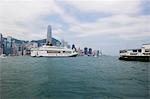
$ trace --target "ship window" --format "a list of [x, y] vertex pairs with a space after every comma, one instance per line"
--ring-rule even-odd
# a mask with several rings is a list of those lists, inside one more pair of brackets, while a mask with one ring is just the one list
[[137, 53], [130, 53], [130, 55], [137, 55]]
[[137, 52], [137, 50], [133, 50], [133, 52]]
[[63, 51], [63, 53], [71, 53], [71, 51]]
[[124, 50], [120, 50], [120, 53], [126, 53], [128, 51]]
[[60, 51], [56, 51], [51, 50], [47, 51], [47, 53], [60, 53]]
[[150, 53], [142, 53], [145, 55], [150, 55]]
[[150, 52], [150, 49], [145, 49], [145, 52]]
[[141, 52], [141, 49], [139, 49], [138, 52]]

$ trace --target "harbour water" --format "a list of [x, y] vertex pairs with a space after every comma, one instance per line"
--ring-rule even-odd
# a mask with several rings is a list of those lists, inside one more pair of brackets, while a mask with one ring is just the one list
[[112, 56], [90, 57], [83, 57], [61, 58], [34, 58], [27, 56], [20, 56], [16, 57], [11, 57], [0, 59], [0, 99], [150, 99], [150, 84], [149, 80], [150, 76], [149, 71], [150, 73], [150, 62], [142, 62], [126, 61], [122, 61], [118, 60], [118, 57]]

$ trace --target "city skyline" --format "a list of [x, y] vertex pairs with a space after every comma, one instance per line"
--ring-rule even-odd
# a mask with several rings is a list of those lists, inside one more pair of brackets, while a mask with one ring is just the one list
[[95, 49], [100, 49], [103, 53], [111, 55], [117, 55], [120, 49], [129, 48], [136, 48], [140, 47], [144, 43], [150, 43], [150, 12], [149, 13], [150, 5], [149, 7], [150, 1], [146, 0], [63, 0], [65, 1], [57, 0], [25, 0], [27, 1], [22, 0], [18, 1], [19, 0], [6, 1], [8, 0], [0, 0], [0, 32], [5, 36], [12, 36], [22, 40], [36, 40], [46, 38], [47, 31], [46, 29], [48, 24], [52, 25], [53, 30], [52, 32], [54, 38], [63, 39], [67, 41], [72, 44], [76, 44], [78, 46], [89, 46]]

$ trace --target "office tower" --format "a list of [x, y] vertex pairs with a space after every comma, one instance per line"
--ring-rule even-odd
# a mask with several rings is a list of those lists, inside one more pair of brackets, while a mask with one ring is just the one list
[[73, 43], [72, 48], [74, 51], [77, 51], [75, 45]]
[[92, 48], [89, 48], [88, 54], [91, 55], [92, 55]]
[[65, 42], [62, 38], [61, 43], [61, 47], [64, 47], [65, 46]]
[[18, 55], [21, 56], [22, 54], [22, 44], [18, 45]]
[[1, 33], [0, 34], [0, 48], [2, 48], [3, 41], [3, 37]]
[[4, 39], [3, 42], [3, 54], [7, 54], [7, 39]]
[[79, 56], [83, 56], [84, 55], [83, 50], [80, 49], [80, 46], [77, 51]]
[[12, 55], [16, 56], [17, 54], [17, 44], [16, 46], [15, 40], [13, 40], [12, 45]]
[[97, 51], [97, 56], [101, 55], [100, 54], [100, 51], [98, 49]]
[[6, 54], [8, 55], [12, 54], [12, 38], [13, 37], [9, 36], [7, 38], [7, 45]]
[[3, 37], [1, 33], [0, 34], [0, 55], [3, 54]]
[[51, 25], [48, 25], [47, 30], [47, 37], [46, 44], [52, 44], [52, 32]]
[[67, 42], [64, 40], [62, 40], [61, 43], [61, 47], [68, 47], [68, 42]]
[[88, 48], [86, 46], [84, 49], [84, 55], [88, 55]]

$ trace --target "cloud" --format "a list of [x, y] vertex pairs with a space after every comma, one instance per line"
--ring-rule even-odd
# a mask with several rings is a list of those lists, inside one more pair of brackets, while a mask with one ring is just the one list
[[110, 36], [114, 36], [120, 38], [126, 39], [130, 39], [138, 37], [150, 36], [150, 24], [149, 26], [150, 20], [150, 15], [140, 15], [140, 14], [142, 10], [141, 10], [143, 6], [141, 6], [142, 1], [140, 0], [65, 0], [67, 3], [73, 6], [81, 11], [80, 13], [83, 12], [95, 12], [97, 15], [98, 11], [100, 13], [111, 13], [111, 15], [97, 18], [96, 21], [90, 22], [89, 23], [85, 22], [86, 23], [77, 20], [73, 20], [75, 21], [74, 24], [70, 24], [69, 32], [76, 34], [77, 37], [83, 37], [98, 36], [105, 35], [107, 38], [108, 34]]
[[141, 10], [139, 6], [140, 6], [141, 1], [139, 0], [64, 0], [67, 2], [80, 10], [83, 11], [90, 12], [88, 11], [101, 12], [108, 12], [114, 14], [137, 14], [137, 12], [139, 12]]
[[[48, 14], [61, 13], [62, 9], [56, 4], [54, 0], [10, 0], [12, 1], [4, 0], [0, 0], [0, 32], [7, 36], [9, 35], [17, 37], [23, 39], [30, 39], [30, 40], [36, 38], [38, 33], [39, 36], [41, 32], [45, 32], [44, 30], [47, 26], [45, 24], [43, 20], [39, 19], [40, 16], [43, 16]], [[17, 35], [20, 33], [21, 35], [21, 33], [24, 34], [24, 36]], [[44, 29], [43, 30], [38, 28], [41, 27]], [[43, 24], [46, 27], [44, 28], [43, 28]], [[29, 35], [30, 35], [30, 38], [29, 37]], [[30, 34], [27, 35], [26, 34]], [[42, 35], [41, 37], [43, 37]]]
[[120, 15], [114, 15], [114, 16], [103, 18], [100, 19], [96, 22], [88, 24], [82, 24], [78, 23], [77, 25], [72, 25], [72, 27], [70, 29], [71, 32], [76, 32], [82, 33], [77, 36], [81, 37], [85, 37], [95, 35], [93, 36], [100, 35], [114, 35], [118, 37], [125, 38], [129, 38], [143, 36], [150, 36], [150, 24], [149, 26], [150, 20], [150, 16], [136, 16]]

